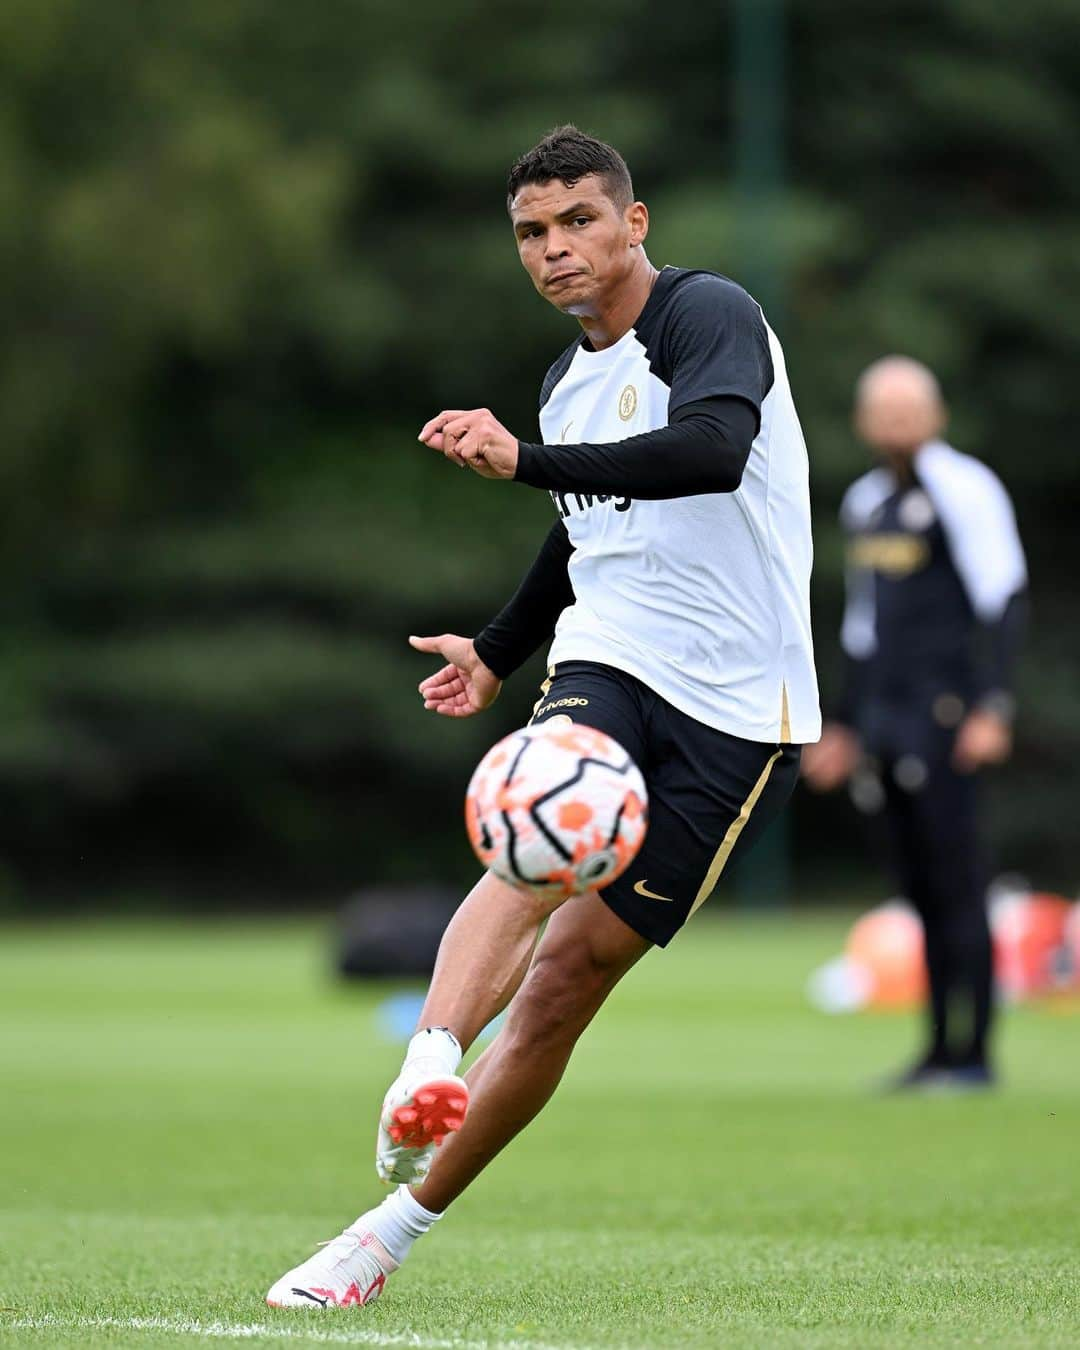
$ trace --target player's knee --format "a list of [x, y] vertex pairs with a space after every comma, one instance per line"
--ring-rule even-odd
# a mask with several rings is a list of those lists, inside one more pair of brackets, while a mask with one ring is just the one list
[[552, 950], [538, 954], [509, 1012], [506, 1033], [520, 1043], [519, 1048], [525, 1050], [529, 1044], [544, 1045], [568, 1036], [575, 1038], [605, 996], [612, 983], [612, 973], [605, 962], [584, 945], [574, 946], [560, 945]]

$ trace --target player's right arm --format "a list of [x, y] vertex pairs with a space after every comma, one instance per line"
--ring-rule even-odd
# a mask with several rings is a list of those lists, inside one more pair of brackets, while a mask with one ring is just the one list
[[553, 632], [560, 613], [575, 602], [567, 567], [573, 550], [563, 522], [557, 521], [551, 528], [537, 556], [514, 596], [474, 639], [448, 634], [437, 637], [410, 637], [410, 643], [416, 650], [441, 654], [449, 664], [418, 685], [426, 709], [447, 716], [466, 717], [484, 710], [495, 701], [504, 679], [518, 669]]
[[558, 519], [551, 527], [532, 565], [512, 598], [475, 638], [476, 649], [485, 663], [503, 680], [515, 671], [553, 634], [561, 613], [576, 602], [568, 571], [573, 549], [564, 523]]
[[409, 641], [415, 650], [441, 655], [449, 663], [418, 685], [425, 709], [445, 716], [466, 717], [484, 710], [494, 702], [501, 688], [502, 681], [479, 657], [472, 639], [453, 634], [428, 637], [410, 636]]

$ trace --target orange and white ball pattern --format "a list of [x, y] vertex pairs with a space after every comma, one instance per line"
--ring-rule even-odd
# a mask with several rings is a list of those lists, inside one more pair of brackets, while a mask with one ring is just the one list
[[491, 748], [476, 768], [466, 794], [466, 823], [470, 841], [481, 863], [513, 886], [550, 898], [565, 898], [607, 885], [625, 870], [640, 848], [647, 830], [647, 793], [642, 775], [628, 753], [609, 735], [586, 725], [559, 722], [529, 726], [510, 734]]

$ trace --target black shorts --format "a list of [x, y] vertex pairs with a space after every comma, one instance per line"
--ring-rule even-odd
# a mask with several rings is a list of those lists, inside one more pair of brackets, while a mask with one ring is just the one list
[[673, 707], [634, 676], [602, 664], [570, 660], [553, 669], [534, 710], [531, 725], [562, 717], [600, 729], [615, 738], [631, 755], [642, 772], [649, 794], [649, 829], [641, 851], [624, 874], [598, 893], [611, 909], [642, 937], [664, 947], [711, 893], [727, 863], [747, 850], [786, 803], [798, 778], [799, 746], [752, 742], [709, 727]]

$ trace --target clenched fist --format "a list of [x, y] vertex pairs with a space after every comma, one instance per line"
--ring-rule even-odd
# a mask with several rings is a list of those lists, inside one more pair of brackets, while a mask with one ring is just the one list
[[469, 411], [445, 410], [427, 422], [420, 432], [418, 439], [461, 467], [467, 467], [485, 478], [514, 479], [518, 460], [518, 440], [494, 416], [487, 408]]

